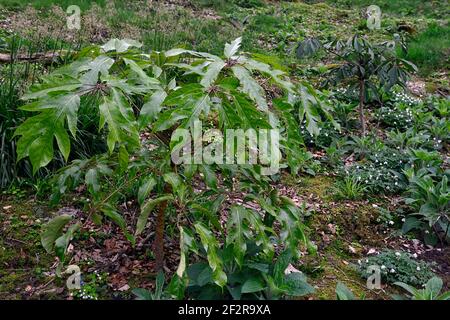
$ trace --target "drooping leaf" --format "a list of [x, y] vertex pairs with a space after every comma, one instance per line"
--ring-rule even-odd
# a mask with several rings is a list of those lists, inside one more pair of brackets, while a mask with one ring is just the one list
[[135, 235], [137, 235], [141, 234], [145, 227], [149, 216], [152, 211], [156, 206], [162, 202], [166, 201], [170, 201], [174, 199], [172, 195], [164, 195], [159, 197], [148, 201], [142, 206], [140, 215], [139, 215], [136, 227]]
[[200, 223], [195, 223], [195, 228], [200, 237], [202, 245], [207, 253], [207, 257], [209, 265], [213, 272], [213, 277], [214, 281], [218, 286], [223, 287], [227, 282], [227, 277], [223, 269], [223, 262], [218, 253], [218, 249], [219, 245], [217, 240], [211, 231], [204, 226]]
[[443, 286], [443, 282], [441, 278], [437, 277], [433, 277], [427, 282], [425, 288], [431, 295], [433, 299], [436, 298], [439, 294]]
[[123, 145], [121, 145], [119, 149], [118, 157], [119, 167], [120, 171], [123, 172], [127, 169], [129, 162], [130, 155], [129, 154], [125, 146]]
[[103, 102], [99, 105], [100, 117], [100, 122], [99, 127], [103, 128], [105, 124], [108, 124], [108, 130], [107, 143], [110, 154], [112, 153], [117, 142], [126, 142], [132, 149], [139, 145], [139, 136], [136, 122], [126, 118], [121, 110], [120, 103], [110, 97], [104, 97]]
[[307, 283], [306, 276], [299, 272], [291, 272], [285, 276], [284, 284], [283, 288], [286, 288], [286, 293], [290, 296], [298, 297], [308, 295], [314, 293], [314, 287]]
[[142, 205], [143, 203], [157, 183], [156, 179], [152, 176], [151, 176], [144, 178], [139, 188], [138, 193], [138, 201], [139, 205]]
[[125, 58], [124, 57], [124, 61], [130, 68], [139, 78], [142, 84], [146, 86], [147, 88], [152, 89], [161, 89], [160, 82], [156, 79], [149, 76], [135, 61]]
[[142, 107], [140, 111], [139, 122], [141, 128], [147, 126], [151, 121], [156, 119], [158, 115], [162, 108], [162, 104], [167, 96], [166, 92], [162, 90], [158, 90], [151, 95], [149, 99]]
[[119, 226], [127, 239], [129, 241], [134, 245], [135, 243], [135, 238], [128, 232], [126, 222], [124, 218], [114, 207], [109, 204], [105, 204], [101, 209], [104, 215], [111, 219], [111, 220]]
[[62, 235], [64, 227], [72, 220], [72, 216], [64, 214], [56, 217], [51, 220], [45, 225], [43, 227], [43, 231], [41, 235], [41, 243], [45, 250], [49, 253], [53, 250], [55, 243], [56, 239], [57, 239]]
[[74, 237], [74, 233], [79, 229], [80, 225], [81, 224], [77, 223], [72, 225], [71, 225], [66, 232], [57, 239], [55, 241], [55, 252], [62, 262], [63, 261], [65, 260], [65, 256], [70, 242], [73, 238]]
[[92, 168], [88, 170], [85, 176], [85, 178], [86, 184], [89, 190], [92, 194], [97, 194], [100, 189], [100, 185], [98, 177], [98, 173], [96, 169]]
[[299, 43], [296, 50], [296, 54], [298, 58], [302, 58], [310, 56], [316, 53], [322, 46], [322, 45], [318, 39], [314, 38], [308, 38], [303, 41], [299, 42]]
[[63, 119], [55, 119], [55, 114], [53, 110], [48, 110], [28, 119], [16, 129], [14, 136], [21, 136], [17, 143], [17, 147], [18, 161], [28, 156], [33, 166], [33, 173], [36, 173], [38, 169], [47, 165], [53, 159], [54, 153], [53, 143], [55, 137], [59, 148], [66, 160], [68, 158], [70, 151], [70, 141], [63, 125]]
[[233, 251], [236, 262], [241, 266], [243, 263], [244, 257], [247, 249], [246, 238], [251, 236], [250, 230], [245, 219], [248, 219], [248, 212], [244, 207], [240, 206], [233, 206], [231, 209], [230, 215], [227, 222], [228, 224], [227, 244], [233, 246]]

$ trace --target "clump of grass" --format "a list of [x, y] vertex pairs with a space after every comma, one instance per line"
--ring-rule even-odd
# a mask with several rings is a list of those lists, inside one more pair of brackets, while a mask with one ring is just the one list
[[450, 34], [450, 28], [448, 25], [444, 26], [439, 25], [436, 23], [432, 23], [427, 28], [427, 29], [415, 36], [409, 44], [407, 53], [399, 52], [400, 56], [416, 64], [419, 68], [420, 73], [424, 75], [428, 75], [434, 71], [443, 68], [449, 68]]
[[93, 3], [95, 3], [100, 6], [105, 6], [107, 0], [0, 0], [0, 6], [11, 9], [19, 9], [27, 6], [31, 4], [35, 9], [49, 8], [54, 5], [58, 5], [65, 9], [71, 5], [75, 5], [79, 6], [82, 11], [89, 9]]
[[[402, 16], [413, 15], [422, 15], [434, 18], [443, 18], [448, 16], [448, 2], [444, 1], [436, 0], [379, 0], [375, 1], [371, 0], [327, 0], [328, 3], [347, 8], [352, 9], [356, 6], [361, 7], [362, 10], [371, 5], [376, 5], [380, 7], [383, 12]], [[315, 1], [308, 1], [311, 2], [320, 2], [317, 0]]]
[[332, 188], [332, 192], [334, 197], [338, 200], [356, 200], [361, 199], [366, 191], [366, 187], [362, 183], [358, 181], [352, 177], [348, 176], [341, 180], [337, 181]]
[[239, 36], [239, 30], [232, 27], [233, 26], [223, 19], [205, 18], [196, 16], [190, 12], [179, 8], [176, 15], [162, 7], [157, 7], [158, 11], [152, 11], [144, 18], [146, 19], [139, 22], [139, 27], [146, 27], [152, 31], [142, 33], [142, 41], [147, 48], [160, 51], [175, 47], [183, 47], [200, 51], [207, 51], [213, 54], [221, 55], [223, 51], [223, 45], [230, 39]]
[[[0, 161], [0, 189], [8, 186], [19, 174], [19, 172], [28, 171], [26, 166], [22, 168], [16, 164], [16, 154], [15, 150], [16, 146], [15, 140], [12, 139], [15, 127], [22, 121], [23, 112], [18, 109], [20, 104], [19, 100], [20, 90], [24, 83], [23, 79], [30, 76], [31, 65], [22, 66], [18, 66], [14, 61], [2, 66], [0, 70]], [[15, 57], [23, 44], [21, 39], [13, 36], [10, 40], [4, 39], [4, 47], [11, 56]]]
[[234, 0], [233, 2], [237, 5], [244, 8], [256, 8], [265, 6], [265, 2], [262, 0]]
[[282, 25], [282, 23], [279, 17], [267, 14], [260, 14], [255, 17], [254, 18], [250, 26], [250, 27], [254, 32], [258, 32], [273, 33], [277, 32]]
[[[33, 177], [31, 166], [28, 160], [24, 159], [17, 163], [16, 144], [16, 138], [13, 137], [15, 129], [21, 124], [28, 115], [28, 113], [20, 109], [23, 103], [20, 98], [30, 85], [37, 81], [41, 75], [55, 67], [54, 63], [42, 63], [38, 61], [22, 60], [18, 59], [19, 56], [31, 57], [40, 52], [57, 52], [61, 53], [60, 60], [62, 62], [70, 60], [71, 47], [66, 51], [60, 51], [64, 48], [64, 43], [58, 40], [52, 39], [27, 39], [17, 35], [0, 38], [0, 49], [11, 56], [11, 61], [0, 65], [0, 188], [8, 188], [18, 183], [34, 181], [34, 179], [45, 176], [50, 168], [46, 168], [39, 171], [37, 175]], [[55, 161], [53, 169], [61, 167], [64, 163], [61, 157], [61, 161]], [[87, 145], [87, 141], [91, 141], [86, 139], [82, 142]], [[96, 145], [94, 150], [99, 149]]]

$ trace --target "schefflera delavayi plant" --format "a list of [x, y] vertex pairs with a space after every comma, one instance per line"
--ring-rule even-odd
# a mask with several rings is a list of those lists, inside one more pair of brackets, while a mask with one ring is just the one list
[[[195, 121], [202, 120], [219, 129], [238, 128], [278, 128], [281, 133], [281, 151], [287, 157], [286, 166], [296, 167], [295, 156], [304, 148], [297, 132], [304, 121], [312, 134], [317, 133], [320, 122], [326, 119], [333, 121], [321, 96], [307, 83], [293, 84], [282, 71], [274, 68], [271, 64], [254, 59], [239, 51], [241, 42], [240, 38], [226, 45], [222, 56], [184, 49], [145, 53], [138, 50], [141, 45], [135, 41], [114, 39], [102, 46], [91, 46], [78, 53], [75, 61], [58, 69], [46, 76], [22, 98], [28, 102], [22, 109], [39, 113], [30, 117], [16, 130], [15, 135], [19, 137], [17, 151], [19, 159], [29, 157], [35, 171], [49, 164], [55, 156], [55, 145], [67, 162], [71, 157], [71, 140], [76, 139], [79, 128], [78, 114], [81, 100], [90, 97], [90, 109], [99, 116], [98, 130], [104, 133], [108, 152], [88, 159], [75, 159], [55, 175], [55, 193], [61, 195], [84, 183], [92, 199], [88, 207], [89, 217], [99, 223], [104, 216], [118, 224], [131, 244], [147, 228], [150, 215], [155, 212], [153, 248], [157, 270], [164, 266], [164, 235], [167, 218], [175, 221], [180, 232], [180, 264], [170, 286], [175, 297], [182, 297], [188, 283], [189, 254], [206, 261], [211, 274], [211, 283], [221, 288], [230, 284], [231, 273], [255, 265], [250, 262], [267, 264], [269, 268], [275, 253], [274, 243], [290, 253], [285, 256], [298, 258], [300, 244], [314, 250], [306, 235], [306, 228], [302, 222], [302, 211], [290, 200], [279, 195], [271, 183], [271, 178], [261, 175], [261, 166], [257, 164], [240, 166], [220, 165], [176, 165], [170, 162], [171, 149], [178, 143], [171, 140], [171, 133], [178, 128], [191, 128]], [[43, 241], [47, 250], [64, 253], [79, 224], [68, 217], [55, 217], [44, 230]], [[233, 291], [233, 297], [251, 293], [249, 288], [273, 292], [310, 292], [294, 290], [296, 285], [304, 284], [304, 277], [294, 277], [297, 284], [289, 283], [281, 275], [272, 280], [270, 274], [254, 268], [258, 272], [242, 292]], [[218, 173], [223, 181], [240, 181], [243, 189], [243, 202], [229, 210], [223, 206], [227, 186], [218, 184]], [[134, 197], [141, 208], [134, 229], [120, 211], [118, 205], [130, 196]], [[281, 97], [272, 102], [267, 99], [265, 91], [259, 82], [260, 78], [279, 88], [287, 98]], [[197, 176], [204, 179], [207, 187], [204, 191], [194, 192], [193, 181]], [[156, 148], [149, 148], [139, 139], [142, 132], [149, 133]], [[219, 220], [221, 210], [229, 211], [229, 223], [223, 227]], [[223, 250], [233, 252], [235, 267], [230, 268], [230, 260], [223, 256]], [[249, 248], [255, 245], [259, 248], [259, 255], [249, 256]], [[258, 202], [258, 210], [244, 204]], [[280, 232], [273, 228], [275, 223], [281, 227]], [[68, 224], [77, 225], [65, 231]]]

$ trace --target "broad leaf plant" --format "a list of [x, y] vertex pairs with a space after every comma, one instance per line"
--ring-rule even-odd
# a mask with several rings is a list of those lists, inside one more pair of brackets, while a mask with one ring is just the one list
[[[153, 246], [157, 269], [161, 270], [164, 264], [164, 244], [169, 220], [180, 241], [180, 259], [178, 268], [169, 286], [173, 297], [182, 298], [195, 281], [187, 272], [193, 261], [202, 261], [210, 277], [210, 283], [220, 289], [227, 288], [231, 297], [238, 298], [244, 294], [274, 296], [281, 294], [301, 295], [312, 291], [303, 276], [289, 276], [287, 281], [280, 271], [272, 272], [273, 260], [282, 251], [289, 260], [283, 262], [283, 267], [298, 258], [301, 247], [314, 251], [314, 246], [307, 238], [307, 229], [303, 223], [304, 210], [298, 207], [289, 199], [280, 195], [272, 183], [277, 176], [262, 176], [260, 165], [174, 164], [170, 157], [171, 151], [180, 146], [170, 137], [177, 128], [191, 129], [197, 120], [219, 130], [256, 128], [279, 129], [281, 133], [282, 166], [298, 170], [298, 156], [305, 148], [298, 128], [302, 122], [312, 134], [317, 134], [320, 122], [327, 119], [333, 121], [322, 95], [306, 83], [294, 83], [280, 70], [267, 63], [240, 51], [241, 38], [226, 45], [222, 56], [179, 48], [163, 52], [144, 52], [137, 41], [114, 39], [102, 46], [91, 46], [76, 54], [74, 61], [45, 76], [21, 98], [27, 102], [22, 108], [33, 113], [15, 132], [19, 160], [28, 157], [35, 172], [46, 166], [59, 154], [69, 163], [54, 176], [53, 200], [57, 201], [79, 186], [85, 185], [90, 201], [86, 203], [87, 217], [97, 223], [109, 218], [122, 229], [126, 238], [134, 245], [138, 236], [154, 229]], [[80, 122], [78, 118], [80, 108], [86, 108], [98, 122], [97, 129], [103, 136], [108, 151], [86, 159], [76, 159], [71, 153], [72, 142], [79, 138]], [[84, 222], [67, 215], [60, 215], [50, 221], [43, 230], [42, 243], [47, 252], [55, 252], [63, 262], [69, 242]], [[135, 220], [124, 214], [122, 203], [131, 199], [138, 205], [139, 215]], [[250, 269], [251, 282], [239, 284], [232, 276]], [[225, 195], [234, 192], [242, 192], [242, 202], [228, 204]], [[265, 89], [273, 85], [282, 93], [274, 100], [269, 100]], [[206, 187], [200, 190], [195, 188], [202, 179]], [[150, 215], [155, 215], [155, 225], [148, 224]]]

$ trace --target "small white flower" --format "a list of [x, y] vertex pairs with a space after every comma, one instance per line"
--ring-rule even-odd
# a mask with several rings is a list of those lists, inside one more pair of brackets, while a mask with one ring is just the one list
[[395, 269], [392, 268], [390, 271], [391, 273], [395, 273]]
[[386, 269], [386, 267], [387, 266], [383, 265], [381, 267], [382, 270]]
[[416, 269], [418, 271], [420, 271], [421, 269], [418, 265]]
[[401, 253], [400, 252], [396, 252], [395, 255], [399, 257], [401, 256]]
[[418, 257], [417, 253], [415, 253], [411, 256], [414, 258], [417, 258]]
[[394, 221], [390, 220], [389, 223], [390, 225], [394, 225]]

